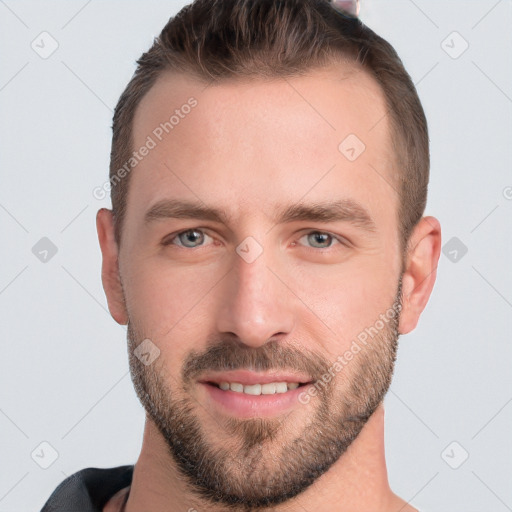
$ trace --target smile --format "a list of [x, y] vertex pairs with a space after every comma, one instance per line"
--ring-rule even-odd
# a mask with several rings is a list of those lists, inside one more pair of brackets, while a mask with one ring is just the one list
[[304, 385], [297, 382], [275, 382], [260, 384], [245, 385], [235, 382], [220, 382], [219, 384], [213, 383], [209, 383], [219, 388], [224, 391], [228, 391], [229, 390], [250, 395], [269, 395], [286, 393], [287, 391], [297, 389], [299, 386]]

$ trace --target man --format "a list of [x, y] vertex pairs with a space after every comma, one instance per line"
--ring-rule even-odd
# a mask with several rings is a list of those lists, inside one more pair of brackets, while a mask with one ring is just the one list
[[136, 391], [147, 413], [142, 451], [136, 465], [109, 469], [87, 468], [66, 479], [54, 492], [42, 511], [72, 510], [114, 512], [269, 511], [403, 512], [416, 510], [392, 492], [388, 484], [384, 451], [384, 413], [382, 403], [391, 381], [399, 336], [414, 329], [432, 291], [440, 249], [440, 225], [434, 217], [424, 217], [429, 169], [428, 126], [413, 84], [392, 47], [360, 22], [346, 7], [321, 0], [250, 1], [246, 0], [197, 0], [171, 19], [149, 51], [139, 59], [137, 71], [121, 97], [114, 115], [110, 178], [113, 209], [98, 211], [97, 228], [103, 257], [102, 278], [110, 311], [116, 322], [127, 325], [130, 369]]

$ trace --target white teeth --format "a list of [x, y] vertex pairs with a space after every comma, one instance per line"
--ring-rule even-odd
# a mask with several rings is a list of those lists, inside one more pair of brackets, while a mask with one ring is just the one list
[[223, 391], [229, 390], [257, 396], [262, 394], [267, 395], [288, 392], [286, 391], [296, 389], [300, 386], [298, 382], [278, 382], [262, 384], [246, 385], [245, 386], [240, 383], [234, 383], [222, 382], [218, 385]]
[[230, 384], [230, 389], [233, 391], [238, 392], [242, 392], [244, 391], [244, 387], [242, 384], [238, 383], [234, 383]]
[[261, 393], [264, 394], [275, 394], [276, 392], [276, 384], [274, 383], [266, 383], [268, 384], [263, 384], [261, 387]]
[[288, 390], [287, 383], [285, 382], [278, 382], [280, 383], [276, 383], [276, 393], [284, 393]]
[[243, 391], [245, 394], [256, 395], [260, 395], [262, 391], [262, 387], [261, 384], [256, 384], [252, 385], [247, 385], [243, 387]]

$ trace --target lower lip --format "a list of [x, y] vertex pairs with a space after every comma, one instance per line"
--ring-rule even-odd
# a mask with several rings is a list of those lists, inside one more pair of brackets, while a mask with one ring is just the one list
[[213, 385], [204, 383], [200, 383], [207, 393], [209, 398], [223, 410], [229, 414], [247, 418], [252, 417], [266, 417], [284, 413], [293, 407], [298, 405], [302, 405], [299, 399], [299, 395], [307, 389], [307, 385], [301, 386], [293, 390], [289, 390], [285, 393], [278, 393], [270, 395], [251, 395], [241, 392], [237, 392], [229, 390], [225, 391]]

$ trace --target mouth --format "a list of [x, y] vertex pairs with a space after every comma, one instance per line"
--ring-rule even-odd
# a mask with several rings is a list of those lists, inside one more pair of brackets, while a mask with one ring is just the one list
[[302, 374], [269, 372], [264, 374], [245, 370], [238, 370], [221, 373], [210, 373], [202, 378], [199, 383], [205, 392], [204, 399], [206, 404], [224, 414], [240, 417], [267, 417], [286, 412], [300, 404], [300, 396], [306, 387], [315, 382], [310, 376]]
[[223, 391], [232, 391], [237, 393], [241, 393], [253, 396], [266, 395], [282, 394], [292, 390], [294, 390], [312, 383], [312, 381], [304, 383], [294, 381], [292, 382], [280, 381], [265, 383], [247, 384], [245, 385], [239, 382], [234, 382], [223, 381], [219, 382], [205, 382], [203, 383], [217, 388]]

